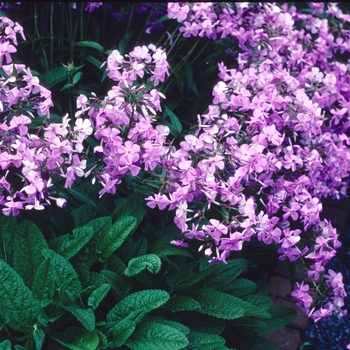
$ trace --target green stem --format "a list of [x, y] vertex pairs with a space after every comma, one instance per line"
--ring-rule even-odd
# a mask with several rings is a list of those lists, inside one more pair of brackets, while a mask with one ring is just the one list
[[[34, 20], [35, 32], [38, 38], [40, 38], [40, 34], [38, 28], [38, 24], [37, 17], [38, 19], [37, 8], [37, 4], [35, 1], [34, 6]], [[44, 49], [42, 41], [40, 41], [40, 43], [42, 50], [43, 55], [45, 64], [46, 65], [45, 69], [48, 70], [49, 70], [49, 67], [47, 58], [45, 49]]]
[[54, 41], [53, 24], [53, 19], [54, 7], [54, 3], [51, 3], [50, 21], [50, 69], [54, 68], [53, 67], [53, 48], [54, 44], [53, 39]]

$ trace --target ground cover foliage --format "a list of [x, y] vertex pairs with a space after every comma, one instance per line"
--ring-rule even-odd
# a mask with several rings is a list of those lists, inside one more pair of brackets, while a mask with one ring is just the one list
[[1, 31], [0, 142], [1, 269], [0, 276], [0, 347], [7, 349], [99, 349], [110, 348], [157, 349], [277, 349], [262, 336], [294, 320], [295, 310], [273, 306], [267, 290], [268, 265], [272, 266], [277, 259], [288, 260], [293, 272], [293, 262], [300, 260], [308, 271], [308, 281], [292, 281], [295, 302], [316, 322], [332, 315], [345, 317], [344, 300], [346, 293], [341, 274], [328, 266], [341, 244], [337, 232], [329, 221], [321, 219], [323, 197], [338, 199], [347, 195], [350, 168], [349, 131], [349, 15], [335, 4], [312, 3], [308, 4], [204, 3], [2, 3]]

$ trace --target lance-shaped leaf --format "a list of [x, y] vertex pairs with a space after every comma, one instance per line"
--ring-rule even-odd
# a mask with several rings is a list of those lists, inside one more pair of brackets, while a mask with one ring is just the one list
[[129, 261], [128, 266], [125, 270], [126, 271], [124, 273], [128, 276], [133, 276], [139, 273], [143, 270], [146, 269], [150, 272], [154, 274], [158, 273], [160, 271], [161, 265], [161, 261], [159, 257], [157, 255], [153, 254], [147, 254], [133, 259]]
[[186, 347], [189, 343], [185, 335], [181, 332], [167, 325], [155, 322], [146, 321], [137, 326], [137, 328], [130, 338], [127, 340], [126, 345], [130, 348], [134, 350], [160, 350], [158, 349], [167, 350], [173, 350], [182, 349]]
[[109, 291], [111, 287], [111, 285], [107, 283], [105, 283], [101, 285], [91, 293], [88, 299], [87, 304], [92, 307], [92, 308], [94, 311], [105, 297]]
[[136, 218], [129, 216], [117, 220], [105, 235], [102, 240], [99, 251], [101, 252], [101, 259], [105, 261], [115, 250], [121, 246], [127, 236], [132, 232], [133, 232], [137, 225], [137, 221]]
[[55, 288], [55, 271], [51, 257], [46, 257], [39, 267], [35, 276], [32, 290], [33, 294], [38, 300], [42, 301], [47, 300], [48, 303], [52, 298], [54, 294]]
[[245, 295], [254, 291], [257, 287], [255, 283], [247, 279], [242, 278], [238, 278], [227, 284], [221, 288], [220, 287], [221, 291], [222, 291], [226, 292], [235, 296], [240, 296]]
[[52, 240], [49, 244], [51, 249], [62, 256], [68, 260], [80, 251], [90, 240], [94, 234], [94, 229], [89, 226], [84, 226], [73, 230], [72, 234], [66, 234]]
[[89, 331], [83, 328], [79, 327], [69, 327], [63, 333], [58, 333], [50, 334], [50, 337], [55, 340], [69, 349], [74, 350], [94, 350], [98, 348], [99, 342], [99, 338], [95, 331]]
[[123, 345], [131, 335], [134, 331], [136, 327], [136, 323], [130, 319], [126, 318], [121, 321], [119, 321], [113, 329], [113, 346], [115, 347], [119, 347]]
[[68, 305], [72, 304], [76, 300], [80, 294], [82, 289], [78, 276], [73, 267], [69, 262], [60, 255], [49, 249], [43, 251], [43, 255], [47, 258], [51, 258], [54, 267], [55, 275], [55, 282], [59, 289], [59, 293], [63, 304]]
[[16, 271], [22, 278], [26, 285], [30, 288], [32, 287], [35, 275], [44, 258], [41, 252], [41, 250], [49, 248], [39, 228], [32, 222], [28, 220], [24, 220], [19, 226], [14, 241], [14, 268]]
[[20, 325], [31, 325], [38, 316], [39, 314], [40, 305], [38, 300], [33, 298], [32, 292], [31, 292], [17, 272], [13, 269], [4, 261], [0, 260], [0, 308], [2, 316], [8, 318], [10, 327], [18, 330]]
[[168, 301], [169, 295], [166, 291], [162, 290], [143, 290], [145, 291], [136, 292], [126, 297], [119, 302], [107, 315], [107, 321], [112, 322], [119, 321], [127, 317], [131, 312], [135, 313], [146, 313], [150, 311], [159, 307]]
[[84, 203], [84, 204], [73, 210], [72, 211], [72, 216], [75, 226], [76, 227], [80, 227], [88, 223], [95, 214], [97, 210], [97, 208], [89, 203]]
[[38, 328], [34, 329], [33, 336], [36, 348], [37, 349], [42, 349], [43, 344], [45, 339], [45, 334], [43, 330], [41, 329], [36, 329]]

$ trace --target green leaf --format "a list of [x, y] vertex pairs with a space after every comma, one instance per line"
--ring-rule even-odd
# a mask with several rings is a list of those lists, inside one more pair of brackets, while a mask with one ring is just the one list
[[96, 58], [90, 55], [86, 55], [85, 57], [84, 55], [84, 59], [88, 62], [92, 64], [99, 69], [100, 69], [100, 68], [102, 64], [102, 62]]
[[113, 221], [120, 219], [127, 216], [134, 216], [137, 220], [137, 227], [141, 223], [147, 211], [145, 202], [144, 198], [146, 197], [142, 194], [137, 192], [135, 192], [126, 198], [119, 204], [111, 215]]
[[101, 273], [104, 279], [112, 288], [120, 298], [123, 298], [130, 290], [130, 284], [122, 277], [115, 272], [107, 270], [102, 270]]
[[191, 64], [187, 62], [184, 67], [186, 79], [187, 81], [187, 85], [189, 89], [193, 91], [196, 96], [197, 98], [198, 96], [198, 91], [195, 83], [193, 80], [193, 71], [192, 66]]
[[73, 77], [73, 85], [74, 85], [79, 82], [83, 74], [82, 72], [77, 72]]
[[40, 230], [35, 224], [28, 220], [24, 220], [19, 226], [15, 237], [14, 246], [15, 249], [14, 254], [14, 268], [29, 288], [33, 286], [34, 277], [40, 265], [44, 259], [41, 250], [49, 248]]
[[58, 84], [69, 78], [69, 72], [63, 67], [57, 67], [47, 72], [43, 75], [41, 77], [40, 81], [42, 85], [49, 89]]
[[38, 300], [34, 299], [32, 293], [21, 278], [14, 269], [13, 269], [4, 261], [0, 260], [0, 308], [2, 316], [9, 318], [9, 324], [13, 329], [18, 330], [21, 325], [31, 325], [38, 316], [39, 315], [40, 305]]
[[35, 276], [32, 290], [33, 294], [37, 299], [41, 301], [46, 300], [51, 300], [53, 297], [55, 289], [55, 270], [52, 261], [52, 257], [46, 257], [39, 267]]
[[134, 243], [132, 247], [127, 256], [127, 261], [131, 260], [133, 258], [141, 256], [147, 254], [147, 244], [148, 242], [146, 237], [140, 237], [142, 238], [138, 239], [136, 243]]
[[93, 331], [95, 327], [95, 316], [93, 310], [89, 308], [90, 309], [83, 309], [76, 306], [72, 306], [68, 307], [67, 306], [64, 308], [74, 315], [81, 324], [89, 331]]
[[75, 209], [71, 212], [75, 226], [76, 227], [80, 227], [88, 223], [95, 214], [97, 210], [96, 206], [94, 206], [89, 203], [86, 203], [82, 205]]
[[155, 322], [151, 322], [147, 321], [149, 322], [144, 322], [137, 326], [136, 330], [128, 340], [127, 339], [126, 345], [130, 348], [134, 350], [160, 350], [158, 349], [167, 350], [173, 350], [182, 349], [188, 345], [188, 341], [185, 335], [181, 332], [167, 325], [162, 324]]
[[33, 332], [33, 336], [35, 343], [36, 349], [38, 350], [42, 349], [43, 344], [45, 339], [45, 334], [43, 330], [41, 329], [37, 329], [36, 327]]
[[129, 216], [117, 220], [103, 238], [101, 244], [101, 256], [102, 260], [106, 260], [124, 241], [127, 236], [132, 232], [133, 232], [137, 225], [137, 221], [136, 218]]
[[66, 234], [59, 237], [49, 242], [50, 248], [68, 260], [80, 251], [82, 247], [86, 245], [94, 235], [94, 229], [89, 226], [85, 226], [73, 230], [73, 234]]
[[164, 106], [164, 118], [167, 116], [169, 116], [171, 122], [172, 128], [172, 130], [174, 134], [174, 136], [180, 135], [183, 129], [181, 123], [178, 118], [168, 107]]
[[144, 290], [129, 295], [120, 301], [107, 315], [107, 321], [112, 322], [119, 321], [125, 318], [132, 312], [137, 312], [146, 313], [150, 311], [159, 307], [168, 301], [169, 295], [166, 291], [162, 290]]
[[220, 288], [222, 292], [223, 291], [226, 292], [235, 296], [240, 296], [245, 295], [254, 291], [257, 287], [255, 283], [247, 279], [242, 278], [238, 278]]
[[74, 86], [74, 84], [70, 83], [66, 83], [59, 91], [61, 92], [70, 88]]
[[182, 295], [173, 295], [170, 299], [164, 306], [173, 312], [184, 311], [199, 311], [201, 307], [198, 301], [188, 296]]
[[244, 259], [236, 259], [227, 261], [227, 264], [219, 264], [216, 270], [212, 274], [208, 276], [204, 282], [204, 287], [216, 288], [220, 288], [231, 282], [247, 268], [247, 261]]
[[73, 303], [79, 296], [82, 290], [82, 288], [78, 276], [73, 267], [67, 260], [60, 255], [49, 249], [43, 251], [43, 253], [46, 258], [52, 259], [52, 263], [54, 267], [55, 275], [55, 282], [59, 289], [61, 300], [64, 305], [69, 305]]
[[198, 290], [196, 299], [201, 306], [200, 312], [205, 314], [224, 319], [231, 320], [238, 318], [243, 317], [245, 312], [243, 305], [243, 301], [235, 297], [230, 295], [213, 289], [206, 288]]
[[94, 201], [85, 193], [80, 189], [78, 188], [72, 188], [68, 190], [68, 193], [74, 197], [75, 198], [84, 203], [89, 203], [89, 204], [97, 209], [99, 209], [98, 208]]
[[11, 216], [0, 215], [0, 258], [7, 262], [8, 264], [13, 266], [14, 246], [14, 239], [17, 232], [17, 221], [15, 217]]
[[161, 266], [161, 262], [160, 258], [156, 255], [152, 254], [147, 254], [133, 259], [129, 261], [128, 266], [125, 270], [125, 274], [128, 276], [133, 276], [139, 273], [143, 270], [146, 269], [150, 272], [154, 274], [157, 274], [160, 270]]
[[92, 307], [92, 308], [94, 311], [105, 297], [109, 291], [111, 287], [111, 285], [107, 283], [101, 285], [91, 293], [88, 299], [87, 304]]
[[186, 326], [181, 323], [164, 319], [160, 317], [156, 317], [152, 319], [154, 320], [146, 320], [149, 321], [155, 321], [155, 322], [167, 325], [175, 329], [176, 329], [185, 335], [191, 334], [190, 333], [191, 331], [189, 327]]
[[261, 336], [269, 333], [275, 330], [279, 329], [283, 327], [295, 319], [297, 314], [295, 309], [294, 311], [294, 309], [281, 306], [274, 306], [274, 305], [268, 310], [272, 317], [263, 321], [267, 324], [267, 328], [262, 328], [256, 329], [257, 336]]
[[103, 48], [99, 43], [91, 41], [80, 41], [75, 43], [74, 46], [87, 47], [93, 48], [99, 51], [102, 51], [103, 53]]
[[126, 318], [121, 321], [117, 323], [113, 330], [113, 346], [119, 347], [123, 345], [131, 335], [134, 331], [136, 327], [136, 323], [133, 321], [127, 318]]
[[69, 327], [62, 333], [64, 334], [58, 333], [53, 334], [55, 335], [50, 335], [50, 337], [58, 342], [63, 345], [72, 350], [94, 350], [98, 348], [99, 342], [99, 338], [95, 331], [89, 331], [83, 328], [79, 327]]
[[0, 350], [10, 350], [12, 349], [11, 342], [8, 340], [6, 340], [0, 343]]
[[225, 345], [225, 339], [217, 335], [213, 334], [203, 333], [193, 331], [192, 330], [188, 336], [189, 344], [187, 348], [189, 350], [212, 350], [216, 349], [221, 346]]

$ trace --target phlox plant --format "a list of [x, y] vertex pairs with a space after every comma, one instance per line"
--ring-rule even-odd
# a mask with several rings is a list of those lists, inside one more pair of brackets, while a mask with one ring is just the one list
[[[338, 231], [322, 215], [322, 198], [340, 199], [347, 195], [350, 168], [349, 111], [349, 17], [335, 4], [311, 3], [307, 11], [285, 4], [211, 3], [125, 4], [113, 12], [115, 21], [126, 26], [126, 35], [108, 51], [104, 51], [105, 39], [99, 45], [97, 21], [93, 40], [85, 36], [91, 16], [103, 10], [103, 34], [112, 3], [90, 3], [50, 4], [50, 41], [42, 43], [39, 52], [44, 57], [37, 67], [39, 79], [29, 67], [16, 61], [21, 57], [16, 34], [26, 39], [21, 25], [4, 16], [0, 17], [1, 40], [0, 129], [0, 204], [3, 215], [1, 219], [3, 290], [20, 290], [27, 301], [21, 314], [19, 294], [0, 292], [1, 328], [15, 330], [7, 340], [0, 332], [5, 347], [17, 341], [29, 348], [42, 349], [44, 343], [60, 348], [126, 348], [141, 349], [146, 343], [149, 349], [208, 349], [247, 348], [269, 343], [259, 337], [289, 322], [296, 315], [287, 309], [272, 306], [261, 281], [250, 281], [244, 247], [255, 242], [274, 247], [280, 260], [301, 261], [308, 272], [308, 281], [297, 281], [292, 294], [298, 305], [316, 322], [332, 314], [345, 316], [344, 301], [346, 294], [340, 273], [326, 268], [340, 244]], [[67, 32], [69, 51], [54, 55], [54, 10], [56, 5], [71, 19]], [[95, 66], [100, 82], [90, 85], [84, 82], [86, 63]], [[146, 25], [134, 43], [131, 29], [134, 16], [146, 19]], [[187, 99], [205, 100], [195, 105], [196, 116], [181, 105]], [[253, 336], [249, 345], [236, 339], [240, 328]], [[29, 43], [35, 47], [40, 36], [35, 16], [35, 35], [31, 35]], [[196, 328], [197, 312], [209, 316]], [[67, 325], [59, 325], [57, 320], [68, 314]], [[198, 85], [201, 75], [212, 78]], [[68, 96], [68, 104], [61, 103], [60, 96]], [[145, 41], [143, 33], [158, 40]], [[208, 84], [212, 101], [208, 103]]]

